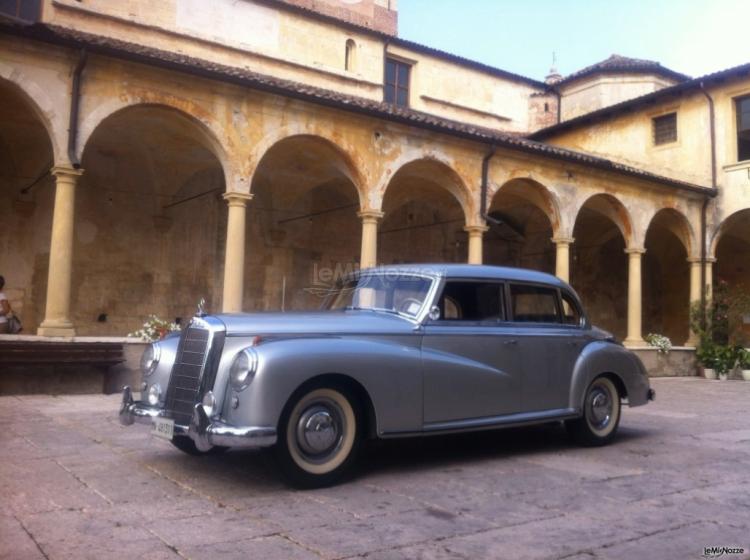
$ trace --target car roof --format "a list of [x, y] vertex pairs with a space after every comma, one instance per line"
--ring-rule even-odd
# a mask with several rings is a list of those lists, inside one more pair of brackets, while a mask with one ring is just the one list
[[569, 286], [557, 277], [547, 273], [528, 269], [509, 267], [482, 265], [435, 263], [387, 265], [364, 270], [360, 273], [369, 274], [383, 272], [393, 273], [397, 272], [429, 275], [450, 278], [469, 278], [503, 280], [542, 283], [570, 290]]

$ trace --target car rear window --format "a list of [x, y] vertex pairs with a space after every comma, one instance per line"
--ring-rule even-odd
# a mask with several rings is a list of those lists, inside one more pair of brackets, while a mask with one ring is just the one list
[[497, 282], [453, 281], [448, 280], [446, 283], [439, 302], [441, 320], [448, 321], [467, 321], [472, 322], [491, 321], [495, 322], [504, 320], [504, 308], [502, 295], [503, 285]]
[[513, 321], [527, 323], [560, 323], [560, 315], [558, 305], [558, 295], [556, 289], [539, 286], [515, 284], [510, 285]]

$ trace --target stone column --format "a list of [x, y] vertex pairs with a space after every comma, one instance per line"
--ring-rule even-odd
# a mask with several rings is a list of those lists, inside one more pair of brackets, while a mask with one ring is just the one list
[[367, 210], [357, 213], [358, 217], [362, 220], [360, 268], [364, 269], [373, 267], [377, 265], [377, 228], [379, 220], [384, 216], [383, 212], [372, 210]]
[[623, 343], [627, 346], [633, 346], [644, 345], [645, 343], [642, 337], [642, 283], [641, 266], [642, 256], [646, 250], [642, 248], [628, 248], [624, 250], [629, 255], [628, 278], [628, 300], [627, 323], [627, 337]]
[[712, 257], [707, 257], [705, 267], [705, 278], [706, 286], [707, 302], [713, 298], [713, 265], [716, 261], [716, 258]]
[[[690, 264], [690, 295], [689, 299], [690, 307], [690, 312], [692, 312], [693, 304], [700, 303], [701, 297], [701, 268], [702, 266], [700, 257], [692, 257], [687, 259]], [[691, 329], [688, 340], [685, 343], [686, 346], [696, 346], [699, 342], [697, 334]]]
[[54, 166], [50, 172], [55, 178], [56, 185], [51, 238], [45, 316], [36, 333], [41, 336], [75, 336], [75, 330], [70, 317], [70, 300], [75, 214], [75, 192], [78, 179], [83, 174], [83, 170], [65, 166]]
[[556, 246], [556, 276], [565, 282], [569, 282], [570, 268], [570, 245], [574, 242], [574, 238], [564, 237], [556, 237], [551, 240]]
[[476, 225], [474, 226], [467, 226], [463, 229], [468, 233], [468, 264], [474, 264], [481, 265], [483, 262], [483, 234], [490, 229], [486, 226]]
[[253, 195], [239, 192], [224, 193], [223, 198], [227, 201], [228, 207], [227, 234], [226, 238], [222, 312], [238, 312], [242, 310], [244, 286], [246, 209], [247, 202], [251, 200]]

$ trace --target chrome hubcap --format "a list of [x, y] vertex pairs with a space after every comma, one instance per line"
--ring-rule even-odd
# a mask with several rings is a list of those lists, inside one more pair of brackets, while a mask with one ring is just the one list
[[306, 408], [302, 413], [297, 423], [296, 438], [302, 452], [312, 458], [325, 459], [337, 448], [341, 441], [343, 434], [341, 416], [336, 410], [323, 404], [318, 403]]
[[589, 404], [590, 419], [592, 426], [596, 429], [603, 429], [609, 424], [613, 410], [613, 403], [610, 395], [608, 391], [601, 387], [596, 387], [591, 390]]

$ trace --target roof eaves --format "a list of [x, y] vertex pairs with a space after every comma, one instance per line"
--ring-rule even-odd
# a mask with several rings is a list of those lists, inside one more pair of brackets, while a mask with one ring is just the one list
[[639, 107], [655, 103], [673, 96], [680, 95], [688, 91], [701, 89], [705, 85], [709, 86], [736, 77], [742, 77], [743, 74], [750, 75], [750, 62], [699, 77], [634, 98], [590, 112], [539, 130], [526, 137], [535, 140], [542, 140], [560, 132], [564, 131], [619, 115]]
[[675, 187], [682, 190], [712, 195], [712, 189], [662, 176], [582, 152], [578, 152], [490, 129], [434, 116], [429, 114], [368, 99], [339, 93], [321, 88], [281, 79], [200, 59], [57, 26], [43, 24], [6, 26], [0, 23], [0, 30], [42, 41], [74, 48], [87, 48], [93, 53], [152, 65], [179, 72], [186, 72], [203, 77], [230, 83], [325, 106], [389, 120], [411, 126], [415, 126], [466, 139], [590, 166]]
[[346, 28], [378, 38], [392, 45], [407, 48], [433, 56], [468, 66], [492, 75], [527, 84], [544, 90], [548, 89], [548, 85], [541, 81], [505, 70], [419, 43], [405, 39], [352, 22], [345, 21], [332, 16], [321, 13], [306, 7], [287, 3], [282, 0], [255, 0], [291, 12]]

